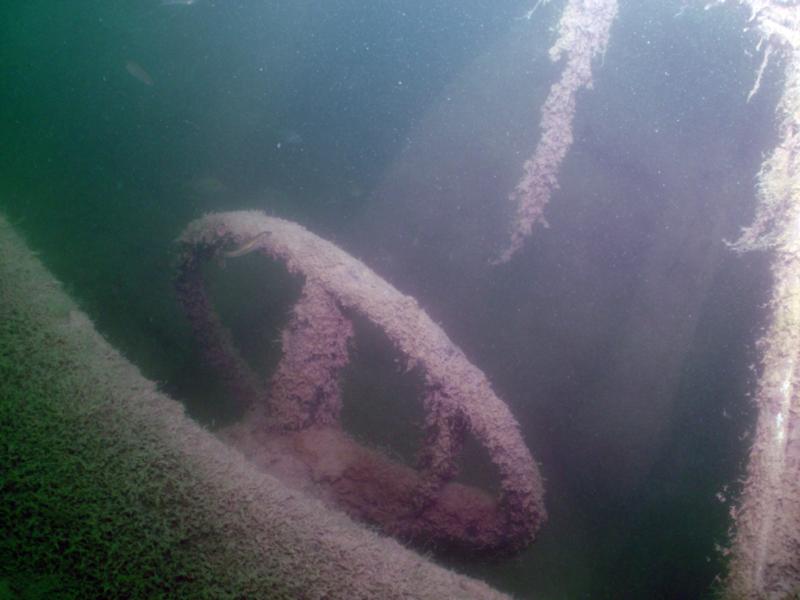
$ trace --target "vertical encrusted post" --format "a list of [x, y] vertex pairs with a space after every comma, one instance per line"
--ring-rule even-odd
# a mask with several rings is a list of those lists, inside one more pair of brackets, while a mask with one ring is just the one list
[[263, 395], [263, 385], [252, 371], [244, 359], [235, 351], [231, 333], [227, 328], [223, 327], [218, 316], [212, 307], [207, 291], [202, 284], [202, 263], [214, 256], [213, 250], [207, 247], [181, 257], [175, 281], [176, 292], [187, 315], [204, 360], [218, 373], [237, 402], [244, 408], [254, 407]]
[[562, 162], [573, 142], [573, 124], [578, 90], [592, 87], [592, 62], [594, 58], [605, 53], [609, 39], [611, 25], [615, 18], [618, 10], [617, 0], [569, 0], [560, 19], [558, 39], [549, 51], [550, 59], [555, 62], [566, 56], [566, 61], [559, 81], [553, 84], [541, 110], [541, 137], [533, 155], [523, 165], [523, 175], [509, 196], [509, 200], [514, 206], [516, 213], [511, 229], [510, 242], [496, 262], [506, 262], [519, 250], [537, 222], [547, 225], [543, 212], [553, 192], [558, 186], [557, 176]]
[[330, 425], [337, 423], [341, 407], [341, 397], [338, 381], [338, 371], [348, 363], [348, 341], [353, 335], [352, 323], [342, 315], [334, 298], [321, 286], [309, 280], [304, 287], [301, 297], [293, 309], [291, 320], [282, 333], [283, 356], [273, 377], [269, 394], [280, 401], [269, 402], [268, 426], [284, 430], [296, 430], [313, 425]]
[[800, 30], [800, 9], [796, 6], [766, 2], [748, 2], [758, 27], [769, 47], [782, 49], [786, 66], [784, 91], [778, 107], [781, 140], [760, 170], [758, 183], [759, 203], [754, 224], [745, 231], [735, 247], [742, 250], [768, 248], [772, 251], [773, 286], [768, 327], [760, 342], [761, 372], [755, 399], [759, 413], [743, 494], [733, 514], [735, 527], [726, 590], [729, 598], [796, 598], [800, 592], [800, 218], [800, 49], [795, 46]]

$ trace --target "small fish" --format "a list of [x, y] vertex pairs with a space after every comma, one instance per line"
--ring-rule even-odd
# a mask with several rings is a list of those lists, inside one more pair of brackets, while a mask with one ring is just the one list
[[126, 69], [130, 75], [144, 84], [150, 86], [154, 86], [154, 81], [147, 71], [138, 63], [132, 60], [127, 60], [125, 64]]
[[254, 236], [242, 245], [234, 250], [221, 252], [224, 258], [233, 258], [242, 256], [256, 250], [261, 239], [272, 233], [268, 230], [264, 230]]

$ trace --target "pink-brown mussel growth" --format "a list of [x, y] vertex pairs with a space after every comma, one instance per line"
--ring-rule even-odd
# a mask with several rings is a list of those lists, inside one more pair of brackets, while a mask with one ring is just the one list
[[[507, 406], [494, 393], [486, 377], [409, 296], [403, 295], [355, 258], [296, 224], [251, 210], [208, 215], [191, 223], [179, 238], [180, 256], [176, 288], [206, 362], [223, 378], [231, 394], [249, 408], [244, 419], [219, 434], [258, 465], [293, 486], [340, 507], [352, 517], [377, 525], [385, 532], [407, 541], [470, 552], [516, 552], [529, 544], [546, 517], [541, 475]], [[358, 314], [382, 329], [395, 347], [424, 377], [424, 437], [415, 469], [357, 442], [338, 422], [342, 401], [338, 375], [348, 362], [348, 343], [354, 328], [346, 314]], [[215, 258], [232, 258], [254, 252], [284, 264], [290, 273], [303, 277], [302, 293], [281, 336], [283, 356], [266, 385], [241, 356], [230, 333], [216, 313], [203, 280], [202, 266]], [[495, 496], [479, 488], [453, 481], [458, 471], [458, 460], [466, 434], [471, 434], [486, 450], [499, 475], [499, 493]]]

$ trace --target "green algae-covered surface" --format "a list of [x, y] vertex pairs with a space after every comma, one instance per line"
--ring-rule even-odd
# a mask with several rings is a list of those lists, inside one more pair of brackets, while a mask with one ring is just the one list
[[162, 394], [96, 332], [94, 327], [4, 221], [0, 218], [0, 566], [0, 594], [27, 597], [111, 597], [414, 598], [501, 598], [486, 586], [443, 569], [303, 497], [258, 472], [241, 457], [184, 415], [181, 405]]

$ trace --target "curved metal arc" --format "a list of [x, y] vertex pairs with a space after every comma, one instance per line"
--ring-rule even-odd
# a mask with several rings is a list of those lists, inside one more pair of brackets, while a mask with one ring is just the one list
[[[208, 215], [190, 224], [180, 237], [182, 270], [211, 255], [238, 256], [257, 250], [285, 263], [290, 272], [299, 273], [334, 297], [344, 307], [355, 310], [383, 329], [387, 336], [410, 361], [420, 366], [436, 395], [425, 399], [429, 414], [425, 424], [430, 433], [420, 454], [423, 472], [422, 496], [416, 503], [422, 507], [428, 505], [456, 472], [456, 456], [464, 429], [469, 429], [487, 450], [500, 475], [501, 491], [499, 506], [503, 512], [502, 529], [511, 546], [523, 546], [530, 542], [546, 516], [542, 499], [543, 485], [538, 469], [523, 442], [517, 424], [507, 407], [493, 392], [487, 378], [464, 355], [418, 305], [413, 298], [403, 295], [359, 261], [298, 225], [253, 210]], [[191, 310], [193, 290], [179, 287], [179, 295], [195, 325], [195, 331], [222, 326], [217, 320]], [[223, 336], [205, 334], [205, 339], [225, 341], [210, 349], [212, 354], [228, 354], [228, 361], [216, 359], [217, 365], [238, 364], [236, 348]], [[320, 380], [334, 376], [342, 361], [338, 358], [325, 368]], [[347, 333], [343, 326], [319, 338], [326, 344]], [[202, 304], [202, 311], [214, 311], [208, 302]], [[240, 371], [234, 370], [229, 379], [235, 380]], [[231, 245], [236, 248], [227, 252], [221, 249]], [[272, 397], [272, 403], [283, 401]]]

